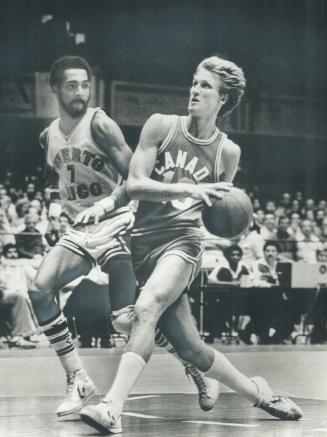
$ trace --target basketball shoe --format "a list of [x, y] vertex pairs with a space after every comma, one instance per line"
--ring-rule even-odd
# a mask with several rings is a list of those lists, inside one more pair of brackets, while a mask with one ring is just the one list
[[90, 405], [83, 408], [80, 413], [81, 419], [87, 424], [102, 433], [108, 433], [108, 431], [113, 434], [117, 434], [122, 432], [122, 427], [120, 413], [115, 407], [111, 401], [102, 400], [101, 402], [95, 405]]
[[83, 368], [71, 374], [67, 374], [67, 389], [65, 397], [58, 407], [57, 410], [57, 416], [63, 416], [80, 411], [80, 410], [85, 402], [95, 391], [95, 386]]
[[255, 377], [251, 379], [254, 382], [258, 389], [259, 399], [254, 406], [260, 408], [265, 411], [271, 415], [283, 420], [299, 420], [303, 415], [303, 413], [299, 406], [296, 405], [293, 401], [288, 398], [275, 395], [272, 391], [268, 384], [263, 378], [259, 377]]
[[191, 365], [187, 365], [185, 368], [185, 372], [188, 377], [192, 379], [196, 386], [198, 391], [199, 397], [199, 403], [200, 407], [203, 411], [207, 411], [211, 410], [214, 406], [219, 396], [219, 383], [215, 380], [207, 377], [195, 367]]

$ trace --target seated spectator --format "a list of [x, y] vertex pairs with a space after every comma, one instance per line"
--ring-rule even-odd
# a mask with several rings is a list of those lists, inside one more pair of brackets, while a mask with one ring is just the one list
[[291, 204], [290, 213], [290, 214], [295, 213], [300, 214], [301, 210], [301, 204], [299, 200], [295, 199], [293, 199]]
[[253, 302], [252, 311], [249, 311], [256, 335], [260, 336], [260, 342], [263, 344], [279, 343], [284, 341], [291, 333], [298, 316], [292, 294], [288, 295], [287, 291], [277, 288], [280, 284], [279, 276], [281, 275], [280, 266], [278, 262], [278, 257], [280, 249], [277, 241], [267, 241], [264, 247], [264, 257], [258, 260], [253, 264], [251, 277], [254, 287], [272, 288], [272, 291], [258, 292], [253, 298]]
[[252, 263], [263, 256], [263, 251], [264, 241], [260, 233], [260, 229], [255, 222], [251, 227], [248, 233], [243, 236], [238, 243], [241, 248], [243, 252], [243, 256], [242, 260], [245, 265], [249, 268], [251, 268]]
[[261, 209], [261, 204], [260, 199], [256, 198], [255, 198], [252, 200], [253, 210], [256, 211], [259, 209]]
[[[206, 320], [207, 328], [210, 333], [211, 342], [215, 336], [220, 336], [221, 333], [227, 332], [227, 335], [232, 335], [233, 331], [238, 330], [239, 316], [246, 314], [247, 303], [247, 296], [243, 293], [236, 293], [223, 291], [221, 294], [214, 294], [207, 296], [206, 301], [207, 306], [206, 311]], [[229, 283], [235, 286], [239, 286], [241, 279], [244, 275], [249, 275], [249, 271], [245, 264], [241, 261], [243, 251], [238, 245], [234, 244], [224, 249], [224, 257], [214, 269], [208, 278], [208, 283]]]
[[325, 217], [322, 221], [320, 228], [319, 238], [322, 243], [326, 243], [327, 241], [327, 217]]
[[316, 255], [317, 262], [326, 263], [327, 263], [327, 248], [323, 248], [325, 249], [318, 249]]
[[260, 233], [264, 241], [272, 240], [276, 240], [277, 236], [276, 237], [277, 232], [276, 225], [276, 219], [273, 213], [266, 213], [265, 215], [263, 224], [260, 230]]
[[288, 213], [289, 210], [291, 206], [291, 194], [289, 192], [285, 192], [283, 193], [282, 194], [279, 203], [280, 205], [284, 207], [287, 213]]
[[296, 256], [296, 249], [297, 251], [296, 241], [294, 237], [290, 235], [289, 229], [290, 221], [287, 216], [279, 217], [278, 227], [276, 236], [279, 244], [280, 249], [279, 260], [285, 259], [294, 261]]
[[265, 212], [268, 213], [269, 213], [274, 215], [276, 208], [276, 204], [274, 200], [270, 199], [268, 200], [267, 201], [265, 207]]
[[302, 235], [300, 224], [301, 222], [300, 214], [296, 212], [292, 212], [290, 216], [290, 225], [288, 229], [289, 234], [294, 238], [297, 239], [301, 237]]
[[263, 209], [258, 209], [257, 211], [256, 209], [254, 216], [255, 214], [255, 220], [257, 225], [261, 228], [262, 224], [263, 225], [265, 214]]
[[322, 245], [318, 237], [314, 235], [313, 228], [313, 224], [308, 220], [301, 220], [301, 229], [302, 235], [297, 238], [297, 259], [300, 261], [309, 263], [313, 264], [317, 262], [316, 254], [318, 250], [322, 249]]
[[25, 218], [25, 227], [20, 233], [16, 234], [16, 242], [18, 253], [21, 258], [27, 258], [31, 259], [37, 255], [43, 255], [44, 251], [44, 246], [42, 240], [42, 236], [40, 232], [36, 229], [37, 219], [34, 215], [27, 215]]
[[8, 220], [6, 213], [4, 209], [0, 208], [0, 240], [3, 246], [4, 245], [10, 243], [15, 243], [15, 238], [13, 234], [13, 229]]
[[236, 285], [240, 285], [240, 281], [242, 276], [249, 275], [249, 270], [247, 266], [241, 260], [243, 252], [240, 246], [234, 244], [224, 249], [224, 259], [216, 267], [211, 273], [207, 279], [211, 282], [215, 282], [219, 281], [226, 282], [231, 282]]
[[[12, 271], [8, 270], [7, 266], [4, 262], [4, 258], [0, 256], [0, 318], [1, 324], [0, 329], [2, 334], [7, 335], [10, 347], [16, 347], [26, 349], [35, 348], [35, 341], [30, 341], [37, 332], [37, 324], [27, 294], [21, 293], [11, 287]], [[7, 256], [15, 249], [14, 245], [8, 244], [4, 251]]]

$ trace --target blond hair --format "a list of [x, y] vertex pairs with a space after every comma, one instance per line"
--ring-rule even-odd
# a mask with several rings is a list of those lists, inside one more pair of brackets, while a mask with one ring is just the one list
[[203, 68], [216, 74], [219, 76], [222, 92], [224, 94], [228, 95], [228, 99], [219, 112], [219, 116], [223, 116], [231, 112], [240, 102], [246, 86], [246, 81], [244, 75], [243, 70], [234, 63], [217, 56], [211, 56], [213, 57], [206, 58], [198, 65], [197, 70]]

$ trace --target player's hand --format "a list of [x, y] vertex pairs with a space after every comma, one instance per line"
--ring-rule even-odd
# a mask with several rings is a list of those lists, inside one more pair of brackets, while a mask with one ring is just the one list
[[83, 225], [90, 224], [97, 224], [101, 218], [105, 215], [106, 212], [104, 207], [98, 204], [93, 205], [93, 206], [86, 209], [80, 212], [76, 217], [74, 221], [73, 226]]
[[215, 183], [207, 183], [195, 185], [192, 185], [191, 190], [190, 197], [197, 199], [203, 200], [207, 206], [211, 207], [212, 203], [209, 196], [211, 196], [217, 199], [222, 199], [223, 197], [221, 193], [230, 191], [233, 184], [228, 182], [219, 182]]

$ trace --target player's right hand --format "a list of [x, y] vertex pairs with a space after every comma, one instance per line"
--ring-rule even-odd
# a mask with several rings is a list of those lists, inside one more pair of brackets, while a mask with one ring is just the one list
[[223, 197], [221, 193], [230, 191], [233, 184], [228, 182], [219, 182], [215, 183], [206, 183], [194, 185], [190, 186], [190, 192], [189, 196], [195, 199], [202, 200], [206, 203], [207, 206], [212, 206], [212, 201], [211, 203], [210, 196], [211, 196], [217, 199], [222, 199]]
[[73, 226], [92, 224], [96, 224], [98, 223], [100, 218], [104, 216], [106, 212], [103, 206], [99, 205], [100, 204], [96, 204], [80, 212], [76, 217], [74, 221]]

